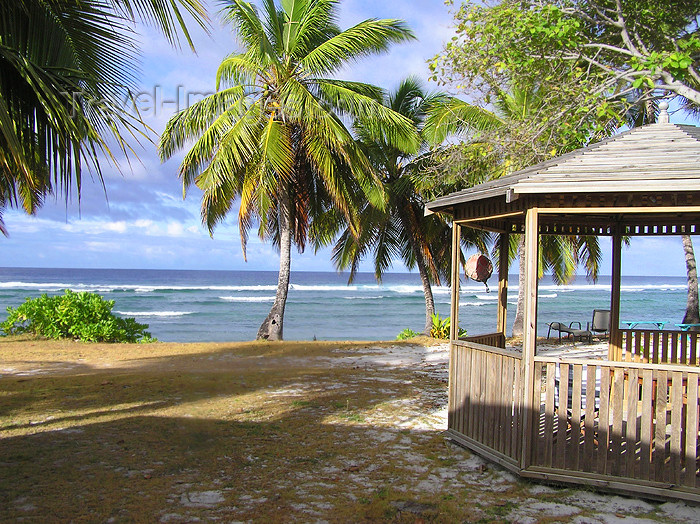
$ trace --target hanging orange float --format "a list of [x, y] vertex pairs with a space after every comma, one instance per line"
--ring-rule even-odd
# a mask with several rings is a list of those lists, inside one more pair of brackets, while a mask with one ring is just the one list
[[467, 277], [478, 282], [485, 283], [487, 293], [490, 292], [487, 282], [488, 278], [492, 275], [493, 269], [493, 264], [486, 256], [480, 253], [472, 255], [466, 262], [465, 267], [465, 273]]

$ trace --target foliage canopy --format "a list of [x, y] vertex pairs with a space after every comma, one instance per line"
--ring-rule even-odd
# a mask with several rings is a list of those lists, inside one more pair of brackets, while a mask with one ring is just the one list
[[136, 22], [144, 22], [159, 29], [172, 44], [179, 45], [180, 34], [192, 47], [192, 41], [184, 21], [185, 12], [200, 26], [207, 27], [207, 17], [200, 0], [6, 0], [0, 3], [0, 228], [3, 232], [2, 209], [9, 207], [19, 207], [33, 214], [47, 195], [61, 192], [67, 199], [73, 187], [80, 197], [83, 170], [87, 168], [101, 178], [100, 162], [115, 161], [117, 152], [124, 154], [133, 152], [126, 140], [145, 135], [145, 129], [139, 118], [128, 111], [127, 102], [137, 80], [139, 48], [134, 29]]
[[524, 87], [539, 85], [547, 90], [543, 116], [555, 128], [560, 125], [568, 126], [570, 132], [589, 136], [592, 131], [600, 131], [606, 120], [621, 119], [625, 103], [636, 103], [662, 93], [700, 104], [700, 77], [697, 69], [700, 62], [699, 4], [695, 1], [659, 2], [648, 0], [532, 0], [524, 2], [509, 0], [481, 3], [466, 0], [455, 15], [457, 35], [433, 61], [431, 67], [435, 79], [461, 86], [479, 101], [489, 103], [494, 93], [506, 86]]

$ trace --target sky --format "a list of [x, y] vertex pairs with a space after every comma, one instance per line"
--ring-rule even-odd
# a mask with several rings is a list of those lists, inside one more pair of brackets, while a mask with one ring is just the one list
[[[134, 145], [139, 158], [117, 168], [106, 163], [103, 167], [106, 194], [98, 180], [86, 176], [80, 200], [49, 199], [34, 217], [15, 210], [5, 210], [4, 220], [9, 232], [9, 238], [0, 237], [1, 267], [52, 267], [157, 269], [278, 270], [278, 255], [270, 243], [261, 242], [252, 231], [247, 248], [247, 263], [243, 258], [235, 212], [210, 235], [201, 223], [199, 193], [194, 187], [184, 200], [177, 170], [184, 152], [161, 164], [154, 144], [144, 140]], [[214, 90], [216, 69], [225, 56], [237, 51], [236, 40], [230, 29], [216, 23], [211, 36], [194, 30], [197, 54], [173, 48], [155, 31], [141, 26], [142, 62], [141, 90], [136, 98], [138, 107], [147, 124], [158, 134], [162, 131], [167, 121], [178, 110]], [[452, 36], [452, 14], [442, 0], [344, 0], [340, 6], [340, 26], [344, 29], [368, 18], [399, 18], [405, 20], [417, 36], [417, 41], [393, 46], [387, 54], [369, 57], [340, 72], [339, 77], [375, 84], [390, 90], [409, 74], [426, 80], [428, 87], [438, 90], [437, 84], [427, 82], [429, 72], [427, 61], [438, 53]], [[685, 275], [685, 265], [680, 238], [635, 238], [623, 254], [623, 275]], [[302, 254], [292, 251], [293, 271], [334, 271], [328, 248], [315, 253], [311, 249]], [[604, 254], [602, 274], [610, 274], [609, 241], [602, 239]], [[391, 271], [407, 271], [398, 260]], [[365, 262], [360, 269], [372, 272], [371, 262]]]

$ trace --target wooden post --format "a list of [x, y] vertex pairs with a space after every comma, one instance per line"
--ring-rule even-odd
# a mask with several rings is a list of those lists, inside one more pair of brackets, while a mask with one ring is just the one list
[[621, 272], [621, 261], [622, 239], [619, 229], [616, 227], [613, 233], [612, 240], [612, 266], [610, 316], [610, 328], [609, 341], [608, 360], [619, 360], [621, 357], [621, 350], [622, 342], [619, 327]]
[[527, 210], [525, 225], [525, 245], [524, 260], [520, 260], [521, 264], [525, 263], [525, 278], [526, 282], [524, 310], [523, 357], [522, 361], [524, 382], [523, 389], [522, 432], [522, 445], [521, 466], [522, 470], [528, 468], [532, 460], [532, 428], [534, 413], [539, 411], [539, 397], [534, 394], [535, 365], [534, 360], [536, 351], [537, 317], [538, 250], [539, 242], [538, 211], [536, 207]]
[[460, 258], [460, 249], [461, 227], [458, 223], [453, 222], [452, 241], [451, 283], [451, 304], [450, 315], [451, 319], [450, 330], [450, 341], [458, 340], [459, 312], [459, 298], [460, 276], [459, 266]]
[[507, 330], [507, 307], [508, 285], [508, 267], [509, 233], [501, 233], [499, 244], [499, 267], [498, 312], [497, 331], [501, 333], [505, 339]]

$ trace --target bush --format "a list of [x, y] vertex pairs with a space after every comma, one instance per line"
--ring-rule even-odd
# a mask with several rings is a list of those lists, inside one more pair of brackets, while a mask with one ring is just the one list
[[135, 319], [118, 317], [111, 313], [114, 302], [105, 300], [98, 294], [66, 290], [64, 295], [50, 296], [44, 294], [35, 299], [27, 298], [23, 304], [16, 308], [8, 307], [9, 316], [0, 326], [5, 335], [28, 333], [53, 339], [72, 338], [90, 342], [149, 342], [154, 340], [146, 330], [149, 325], [137, 323]]
[[420, 335], [420, 334], [416, 332], [409, 328], [406, 328], [397, 335], [396, 340], [404, 340], [416, 337]]
[[[449, 339], [450, 335], [451, 319], [449, 316], [444, 319], [441, 319], [438, 313], [432, 314], [432, 324], [430, 332], [430, 336], [434, 338], [445, 339]], [[458, 336], [461, 337], [468, 335], [466, 329], [459, 328]]]

